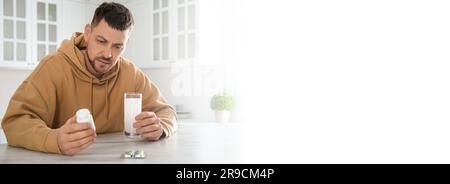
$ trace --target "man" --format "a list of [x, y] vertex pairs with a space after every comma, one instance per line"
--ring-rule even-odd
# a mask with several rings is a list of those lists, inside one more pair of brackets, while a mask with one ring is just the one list
[[[135, 117], [136, 121], [133, 125], [136, 129], [137, 133], [148, 140], [153, 141], [171, 135], [176, 130], [177, 124], [175, 111], [166, 101], [158, 89], [141, 70], [122, 56], [133, 27], [133, 19], [129, 10], [120, 3], [102, 3], [96, 10], [91, 24], [85, 25], [84, 33], [75, 33], [71, 40], [64, 40], [57, 52], [49, 55], [44, 58], [30, 75], [18, 88], [10, 101], [5, 115], [2, 121], [2, 125], [9, 145], [45, 152], [73, 155], [87, 148], [95, 141], [96, 133], [121, 132], [124, 128], [124, 93], [129, 92], [142, 93], [142, 113]], [[96, 132], [86, 123], [76, 123], [75, 112], [82, 108], [88, 108], [94, 117]]]

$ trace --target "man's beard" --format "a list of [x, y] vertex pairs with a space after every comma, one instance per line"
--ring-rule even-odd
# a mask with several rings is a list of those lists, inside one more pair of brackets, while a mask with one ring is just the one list
[[[93, 61], [89, 61], [89, 62], [93, 68], [95, 72], [99, 73], [100, 74], [106, 73], [108, 71], [98, 71], [96, 67], [95, 66], [95, 61], [97, 61], [103, 63], [101, 60], [108, 62], [109, 65], [113, 65], [112, 64], [112, 57], [108, 58], [107, 58], [100, 56], [101, 57], [96, 57]], [[110, 67], [112, 66], [108, 66]]]

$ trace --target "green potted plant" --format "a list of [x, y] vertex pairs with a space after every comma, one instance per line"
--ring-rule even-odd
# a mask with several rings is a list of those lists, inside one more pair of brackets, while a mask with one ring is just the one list
[[216, 119], [217, 122], [222, 123], [228, 122], [229, 118], [230, 111], [234, 109], [235, 103], [234, 98], [230, 95], [224, 92], [214, 95], [211, 99], [210, 106], [213, 111], [215, 111], [215, 115]]

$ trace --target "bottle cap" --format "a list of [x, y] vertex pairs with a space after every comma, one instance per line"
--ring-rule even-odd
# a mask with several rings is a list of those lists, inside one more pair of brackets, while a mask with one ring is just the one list
[[88, 109], [83, 108], [83, 109], [78, 110], [76, 113], [76, 117], [77, 123], [89, 123], [92, 129], [95, 131], [96, 129], [93, 117]]
[[90, 115], [90, 111], [89, 110], [84, 108], [85, 109], [81, 109], [76, 112], [77, 122], [80, 123], [90, 123], [91, 119]]

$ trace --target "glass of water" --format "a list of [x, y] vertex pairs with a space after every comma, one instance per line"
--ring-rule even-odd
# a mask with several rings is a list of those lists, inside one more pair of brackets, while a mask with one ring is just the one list
[[141, 114], [142, 106], [142, 94], [140, 93], [125, 93], [124, 96], [124, 134], [128, 137], [132, 138], [139, 137], [139, 136], [136, 132], [136, 128], [133, 127], [133, 125], [136, 121], [135, 118], [140, 112]]

